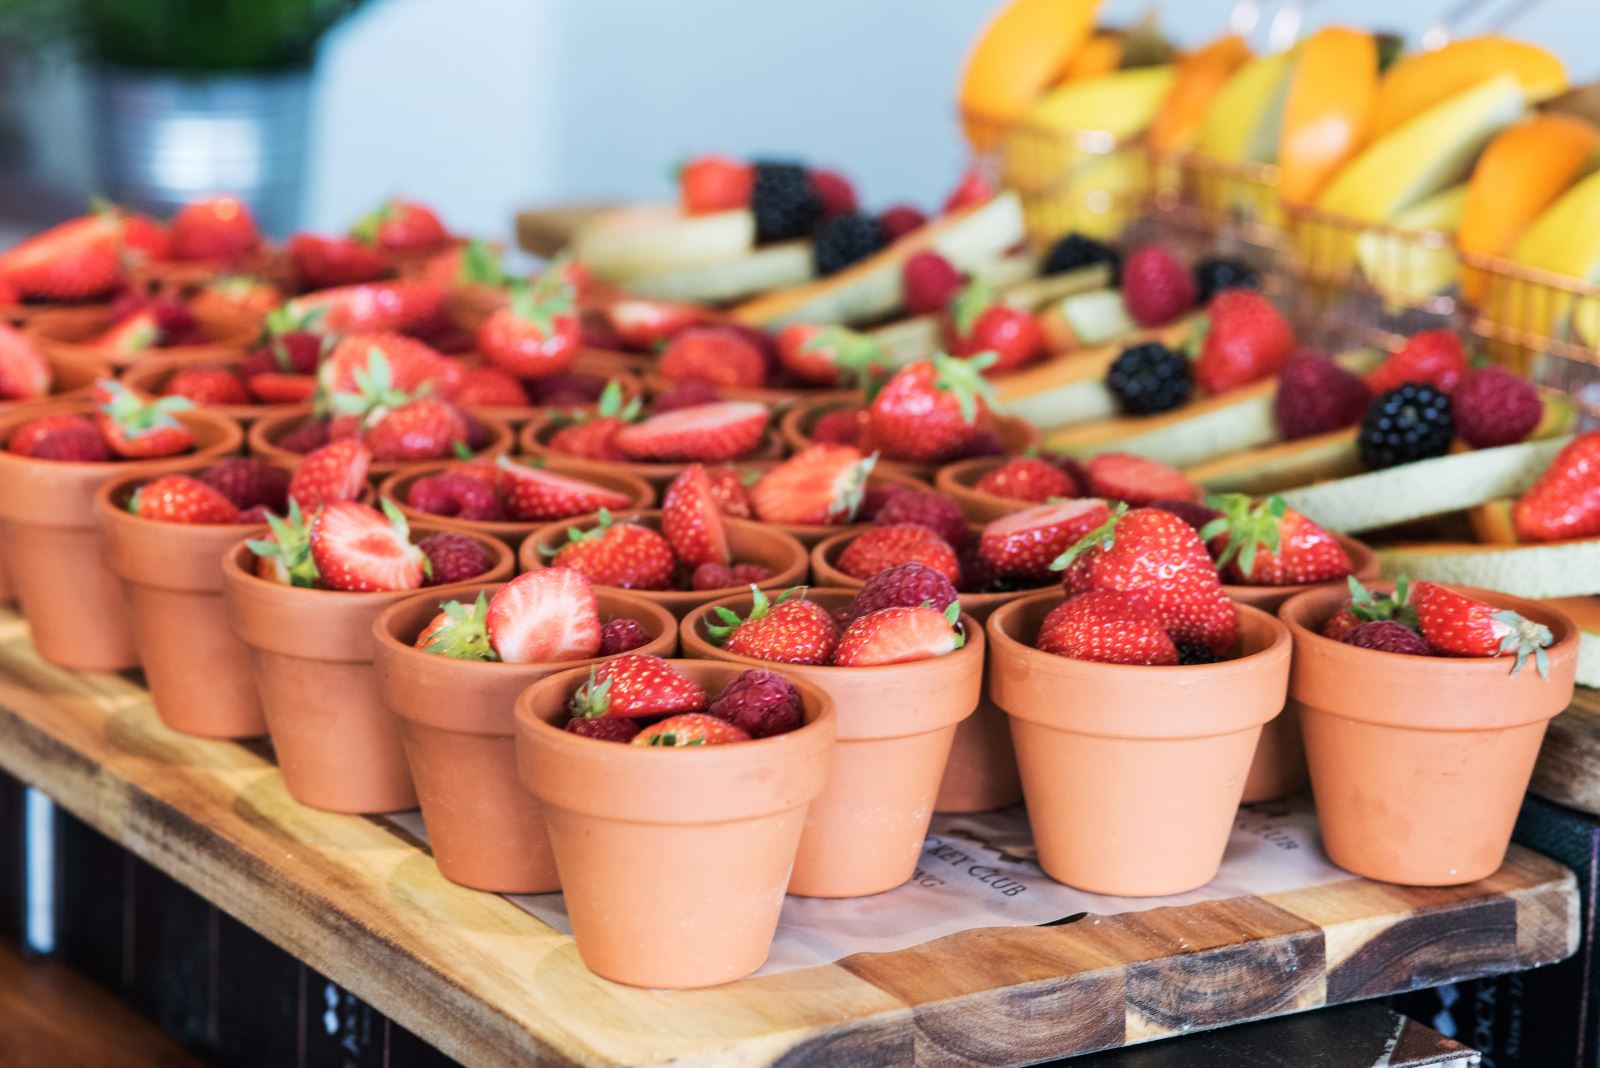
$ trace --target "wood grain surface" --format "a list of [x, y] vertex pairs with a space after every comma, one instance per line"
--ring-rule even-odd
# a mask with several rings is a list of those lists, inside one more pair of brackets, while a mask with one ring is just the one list
[[20, 619], [0, 612], [0, 767], [54, 796], [65, 808], [450, 1054], [470, 1065], [571, 1064], [994, 1064], [1045, 1060], [1551, 962], [1573, 953], [1578, 941], [1578, 904], [1573, 874], [1555, 862], [1514, 846], [1503, 870], [1481, 883], [1446, 889], [1408, 889], [1351, 878], [1295, 891], [1039, 927], [973, 930], [894, 953], [857, 955], [832, 965], [760, 977], [705, 991], [657, 993], [599, 980], [583, 967], [571, 942], [508, 902], [447, 883], [418, 843], [379, 821], [310, 811], [291, 801], [264, 748], [188, 738], [162, 728], [143, 689], [131, 678], [63, 672], [37, 660]]
[[1551, 721], [1529, 788], [1543, 797], [1593, 815], [1600, 815], [1600, 690], [1579, 686], [1569, 709]]

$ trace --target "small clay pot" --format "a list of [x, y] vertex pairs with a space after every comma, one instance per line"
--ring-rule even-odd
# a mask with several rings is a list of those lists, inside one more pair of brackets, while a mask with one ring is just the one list
[[[515, 551], [534, 530], [551, 522], [546, 520], [524, 522], [471, 520], [435, 515], [419, 511], [406, 503], [412, 485], [422, 478], [448, 471], [461, 461], [435, 461], [424, 464], [407, 466], [385, 478], [378, 488], [379, 495], [391, 498], [409, 519], [430, 522], [449, 529], [471, 530], [498, 538]], [[539, 460], [544, 468], [554, 473], [582, 479], [630, 496], [629, 509], [648, 509], [657, 502], [654, 488], [639, 478], [619, 471], [604, 462], [552, 457]]]
[[[250, 651], [251, 667], [279, 765], [291, 796], [304, 805], [330, 811], [354, 813], [392, 812], [416, 807], [416, 798], [396, 722], [379, 697], [374, 663], [373, 620], [388, 606], [416, 595], [417, 591], [353, 592], [294, 587], [256, 576], [256, 556], [243, 541], [230, 548], [223, 559], [224, 594], [230, 627]], [[459, 593], [511, 575], [512, 554], [500, 541], [470, 534], [489, 549], [495, 562], [490, 571], [467, 582], [430, 588], [441, 601], [456, 598]], [[443, 529], [416, 523], [411, 529], [415, 538]]]
[[[1549, 627], [1556, 641], [1548, 650], [1548, 678], [1540, 677], [1531, 658], [1515, 676], [1510, 658], [1419, 657], [1368, 650], [1321, 636], [1320, 629], [1348, 595], [1337, 586], [1312, 589], [1292, 597], [1278, 610], [1295, 643], [1289, 705], [1299, 712], [1325, 851], [1340, 867], [1369, 878], [1407, 885], [1452, 885], [1484, 879], [1500, 867], [1549, 720], [1567, 708], [1573, 694], [1579, 631], [1569, 617], [1543, 603], [1464, 586], [1451, 588]], [[1387, 592], [1388, 584], [1368, 588]]]
[[166, 726], [182, 733], [214, 738], [248, 738], [266, 734], [266, 726], [251, 675], [248, 651], [230, 629], [223, 600], [222, 556], [243, 538], [263, 536], [265, 524], [188, 524], [149, 520], [130, 513], [125, 506], [134, 492], [152, 478], [146, 473], [111, 479], [100, 486], [95, 498], [106, 563], [123, 584], [134, 641], [156, 711]]
[[[805, 524], [767, 523], [766, 525], [790, 534], [808, 548], [827, 538], [847, 529], [856, 529], [866, 524], [821, 525]], [[913, 475], [895, 468], [880, 469], [875, 465], [868, 478], [868, 487], [880, 486], [892, 483], [917, 491], [929, 491], [930, 485]], [[777, 460], [735, 461], [731, 465], [741, 472], [769, 470], [783, 461]]]
[[[216, 413], [187, 410], [176, 415], [192, 432], [196, 445], [190, 453], [161, 459], [78, 463], [31, 459], [0, 449], [0, 547], [40, 656], [58, 666], [82, 670], [114, 671], [139, 666], [122, 586], [102, 557], [95, 495], [102, 482], [121, 476], [149, 476], [196, 469], [238, 451], [243, 435], [236, 423]], [[22, 424], [42, 415], [42, 409], [21, 409], [0, 418], [0, 448]], [[93, 405], [83, 402], [49, 406], [47, 410], [93, 414]]]
[[[523, 785], [541, 801], [579, 955], [590, 970], [605, 978], [635, 986], [676, 989], [708, 987], [742, 978], [759, 968], [769, 952], [809, 804], [822, 792], [831, 764], [836, 721], [832, 698], [804, 679], [792, 679], [802, 697], [806, 723], [796, 730], [765, 739], [698, 748], [652, 748], [586, 738], [563, 730], [570, 696], [589, 676], [585, 667], [554, 674], [523, 691], [516, 704], [518, 772]], [[714, 695], [743, 670], [740, 666], [693, 660], [670, 662]], [[649, 902], [641, 902], [640, 887], [650, 887]]]
[[[1246, 781], [1241, 803], [1247, 804], [1275, 800], [1300, 792], [1309, 782], [1299, 717], [1291, 705], [1280, 715], [1266, 724]], [[1348, 590], [1347, 580], [1341, 579], [1321, 584], [1273, 587], [1223, 584], [1224, 592], [1233, 600], [1275, 615], [1288, 598], [1307, 589], [1329, 586]], [[1334, 534], [1351, 559], [1354, 576], [1365, 584], [1377, 579], [1381, 565], [1376, 553], [1364, 543], [1345, 534]]]
[[1029, 502], [976, 489], [975, 485], [983, 476], [1008, 461], [1010, 457], [982, 456], [947, 464], [939, 468], [934, 478], [935, 488], [957, 501], [969, 522], [983, 524], [1024, 509], [1037, 506], [1038, 502]]
[[[781, 531], [755, 522], [726, 518], [725, 523], [733, 563], [761, 563], [773, 571], [772, 577], [757, 585], [762, 589], [779, 591], [805, 584], [807, 576], [807, 559], [804, 547], [791, 536]], [[554, 522], [537, 528], [523, 543], [518, 553], [518, 563], [524, 572], [549, 565], [552, 556], [544, 550], [555, 550], [567, 542], [569, 529], [588, 530], [599, 524], [598, 514]], [[712, 590], [628, 590], [661, 606], [680, 619], [700, 605], [748, 587], [735, 586]], [[614, 514], [614, 522], [636, 522], [655, 530], [660, 531], [661, 512], [657, 510], [637, 510]]]
[[1241, 639], [1234, 658], [1205, 666], [1139, 666], [1077, 661], [1034, 648], [1041, 621], [1065, 596], [1055, 590], [1016, 600], [997, 609], [986, 624], [993, 651], [989, 687], [994, 700], [1009, 716], [1040, 865], [1055, 880], [1086, 891], [1121, 896], [1161, 896], [1191, 891], [1212, 880], [1219, 868], [1261, 725], [1282, 711], [1291, 649], [1287, 630], [1272, 616], [1244, 605], [1237, 608]]
[[[823, 399], [797, 402], [780, 418], [779, 427], [788, 451], [795, 452], [813, 443], [809, 430], [818, 418], [828, 411], [846, 407], [838, 401]], [[1022, 418], [988, 411], [981, 418], [982, 424], [998, 433], [1005, 446], [1007, 456], [1019, 455], [1039, 446], [1040, 438], [1037, 428]], [[932, 484], [944, 462], [898, 460], [884, 457], [879, 459], [879, 467], [895, 466]]]
[[[299, 405], [259, 417], [248, 428], [247, 439], [249, 451], [259, 457], [290, 468], [297, 466], [306, 456], [277, 445], [278, 439], [310, 418], [313, 412], [309, 405]], [[496, 456], [510, 451], [515, 437], [510, 428], [499, 420], [474, 413], [474, 417], [483, 425], [489, 436], [488, 444], [474, 452], [474, 456]], [[425, 461], [375, 461], [369, 465], [369, 478], [377, 480]]]
[[76, 319], [94, 323], [103, 323], [109, 315], [113, 305], [108, 301], [82, 304], [25, 302], [0, 306], [0, 322], [23, 329], [42, 317], [59, 325], [67, 324]]
[[30, 321], [26, 331], [46, 355], [54, 359], [125, 366], [150, 358], [160, 357], [191, 363], [229, 362], [243, 357], [260, 334], [261, 318], [241, 312], [212, 316], [197, 320], [203, 340], [195, 343], [152, 348], [134, 353], [108, 353], [88, 343], [112, 324], [111, 312], [108, 308], [95, 318], [80, 314], [76, 308], [70, 314], [59, 316], [41, 314]]
[[[858, 897], [886, 891], [910, 879], [920, 856], [956, 728], [977, 707], [983, 675], [984, 643], [981, 626], [969, 615], [961, 620], [968, 639], [962, 648], [944, 656], [909, 663], [867, 667], [809, 666], [777, 663], [729, 653], [710, 642], [706, 629], [716, 607], [727, 607], [744, 617], [752, 605], [748, 592], [704, 604], [684, 618], [679, 637], [687, 656], [771, 670], [811, 682], [834, 699], [837, 722], [833, 766], [826, 788], [809, 808], [788, 892], [814, 897]], [[816, 588], [805, 595], [831, 612], [851, 602], [853, 590]]]
[[[119, 376], [123, 383], [135, 393], [145, 397], [159, 397], [167, 383], [179, 370], [195, 366], [195, 360], [165, 356], [157, 356], [144, 359], [125, 368]], [[224, 414], [247, 427], [259, 418], [301, 407], [302, 405], [277, 403], [262, 404], [204, 405], [206, 409]], [[236, 367], [244, 361], [242, 356], [216, 362], [218, 366]]]
[[[540, 805], [518, 782], [516, 768], [514, 706], [518, 695], [533, 683], [556, 672], [598, 664], [605, 658], [538, 664], [456, 660], [415, 649], [415, 640], [446, 599], [471, 604], [480, 593], [490, 598], [504, 585], [468, 586], [443, 599], [428, 591], [391, 605], [373, 621], [378, 689], [383, 702], [396, 716], [435, 861], [446, 879], [476, 889], [501, 893], [545, 893], [561, 889]], [[666, 610], [625, 592], [596, 590], [602, 621], [629, 617], [641, 623], [653, 640], [634, 652], [670, 658], [677, 650], [677, 622]]]
[[[538, 457], [561, 457], [565, 454], [550, 450], [548, 441], [560, 427], [547, 412], [529, 420], [521, 429], [518, 440], [521, 452]], [[643, 479], [660, 490], [664, 489], [688, 466], [688, 462], [672, 462], [650, 463], [623, 461], [608, 461], [613, 468]], [[758, 446], [749, 456], [737, 458], [729, 462], [737, 464], [752, 460], [779, 459], [785, 455], [782, 439], [769, 427]]]
[[288, 270], [287, 256], [282, 250], [264, 244], [239, 259], [229, 259], [148, 261], [134, 265], [129, 272], [130, 287], [153, 296], [168, 295], [188, 298], [214, 281], [227, 276], [243, 275], [265, 279], [284, 276]]

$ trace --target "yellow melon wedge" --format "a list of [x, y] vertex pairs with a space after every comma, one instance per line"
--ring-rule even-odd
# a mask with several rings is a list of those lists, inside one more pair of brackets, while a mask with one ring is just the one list
[[760, 247], [746, 255], [733, 259], [683, 267], [629, 277], [623, 283], [629, 293], [653, 299], [718, 304], [744, 299], [769, 290], [802, 284], [814, 276], [813, 252], [809, 242], [797, 241]]
[[605, 212], [582, 224], [572, 238], [572, 252], [599, 279], [624, 283], [633, 278], [734, 260], [749, 255], [755, 247], [755, 221], [750, 211], [741, 210], [685, 216], [675, 204], [637, 204]]
[[1476, 586], [1529, 598], [1567, 597], [1600, 594], [1600, 537], [1573, 541], [1505, 546], [1488, 546], [1475, 543], [1438, 542], [1399, 545], [1378, 550], [1386, 578], [1406, 574], [1415, 579]]

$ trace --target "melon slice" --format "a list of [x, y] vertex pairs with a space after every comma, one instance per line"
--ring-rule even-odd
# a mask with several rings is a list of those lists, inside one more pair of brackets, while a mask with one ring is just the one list
[[802, 284], [815, 276], [811, 244], [799, 240], [762, 247], [737, 258], [631, 276], [625, 279], [626, 289], [632, 294], [654, 299], [719, 304], [744, 299], [769, 290]]
[[1395, 577], [1403, 573], [1414, 579], [1475, 586], [1528, 598], [1565, 597], [1600, 594], [1600, 537], [1572, 541], [1513, 545], [1489, 545], [1449, 542], [1410, 544], [1378, 549], [1385, 577]]
[[755, 246], [755, 220], [750, 211], [738, 210], [699, 215], [685, 215], [673, 204], [640, 204], [608, 211], [582, 225], [573, 236], [572, 253], [599, 279], [623, 283], [632, 278], [738, 259], [749, 254]]
[[1111, 288], [1098, 288], [1065, 297], [1040, 310], [1039, 318], [1052, 352], [1069, 352], [1104, 344], [1134, 333], [1140, 328], [1129, 316], [1120, 290]]

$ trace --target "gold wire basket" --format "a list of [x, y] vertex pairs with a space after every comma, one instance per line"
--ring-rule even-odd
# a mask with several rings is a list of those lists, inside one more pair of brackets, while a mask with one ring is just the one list
[[1463, 270], [1480, 272], [1481, 303], [1468, 312], [1466, 325], [1493, 358], [1526, 372], [1544, 384], [1565, 390], [1576, 398], [1588, 422], [1600, 421], [1600, 284], [1520, 264], [1497, 257], [1465, 252], [1461, 254]]

